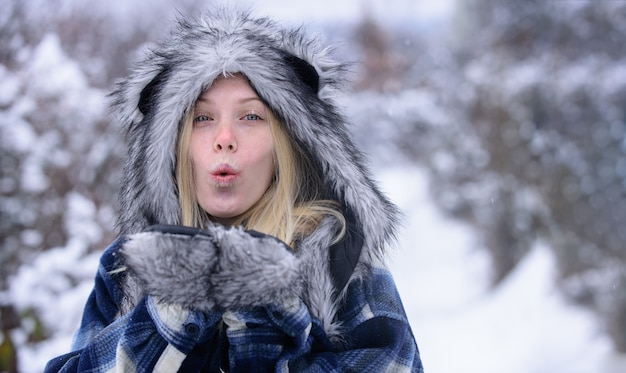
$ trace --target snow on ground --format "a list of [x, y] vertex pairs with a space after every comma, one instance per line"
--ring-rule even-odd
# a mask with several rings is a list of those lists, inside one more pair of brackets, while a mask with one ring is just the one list
[[428, 179], [420, 168], [410, 165], [390, 169], [379, 175], [383, 189], [406, 213], [406, 222], [399, 241], [399, 246], [390, 263], [420, 350], [426, 371], [436, 373], [614, 373], [626, 371], [626, 358], [612, 354], [610, 340], [605, 336], [591, 313], [567, 303], [554, 286], [555, 265], [549, 249], [539, 242], [513, 273], [497, 288], [490, 292], [488, 287], [489, 265], [485, 251], [479, 250], [476, 237], [468, 226], [444, 217], [428, 197]]

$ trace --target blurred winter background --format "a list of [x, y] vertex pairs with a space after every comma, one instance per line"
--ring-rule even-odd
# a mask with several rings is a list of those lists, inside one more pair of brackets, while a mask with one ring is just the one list
[[[391, 263], [428, 373], [608, 373], [626, 370], [626, 1], [580, 0], [341, 0], [294, 1], [254, 0], [256, 11], [305, 27], [340, 45], [343, 54], [357, 63], [353, 70], [354, 92], [343, 100], [356, 138], [370, 154], [372, 167], [385, 192], [405, 211], [406, 221]], [[107, 116], [106, 93], [146, 46], [166, 32], [175, 13], [194, 14], [210, 1], [38, 0], [3, 0], [0, 9], [0, 372], [39, 372], [49, 358], [68, 351], [91, 285], [100, 251], [112, 240], [117, 184], [124, 147], [120, 130]]]

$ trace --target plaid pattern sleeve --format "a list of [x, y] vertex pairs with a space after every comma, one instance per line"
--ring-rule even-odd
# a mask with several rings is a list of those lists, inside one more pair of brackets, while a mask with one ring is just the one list
[[227, 333], [230, 344], [229, 355], [230, 371], [235, 372], [253, 371], [258, 372], [272, 371], [281, 372], [411, 372], [422, 373], [423, 369], [416, 343], [409, 325], [393, 279], [386, 269], [374, 268], [369, 277], [351, 284], [340, 315], [346, 330], [345, 344], [340, 348], [334, 347], [327, 338], [318, 320], [312, 319], [303, 302], [295, 302], [279, 307], [275, 305], [265, 307], [224, 313], [224, 321], [228, 326]]
[[200, 344], [210, 344], [218, 323], [221, 318], [221, 313], [208, 313], [185, 310], [177, 305], [161, 303], [151, 296], [144, 298], [132, 311], [119, 319], [115, 319], [118, 311], [117, 305], [121, 300], [121, 292], [111, 271], [115, 265], [115, 255], [121, 244], [119, 240], [108, 248], [102, 256], [97, 274], [93, 291], [86, 304], [80, 329], [77, 332], [72, 352], [49, 361], [44, 372], [101, 372], [122, 371], [145, 372], [176, 372], [195, 347]]

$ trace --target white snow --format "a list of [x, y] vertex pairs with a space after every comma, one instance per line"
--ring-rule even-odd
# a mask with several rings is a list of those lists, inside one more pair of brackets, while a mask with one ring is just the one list
[[37, 96], [44, 97], [57, 97], [61, 91], [70, 92], [74, 91], [79, 92], [87, 86], [87, 82], [77, 63], [70, 59], [63, 53], [60, 40], [58, 36], [54, 34], [47, 34], [34, 51], [30, 61], [30, 69], [28, 79], [32, 82], [27, 86], [36, 91]]
[[489, 264], [485, 252], [478, 250], [476, 238], [470, 228], [441, 214], [428, 195], [428, 179], [418, 166], [406, 165], [388, 170], [378, 175], [389, 195], [407, 214], [407, 223], [400, 240], [400, 246], [390, 263], [421, 353], [426, 371], [440, 373], [596, 373], [623, 372], [626, 367], [624, 358], [613, 354], [610, 342], [591, 313], [566, 302], [554, 286], [555, 264], [549, 248], [539, 242], [508, 278], [492, 292], [488, 286]]

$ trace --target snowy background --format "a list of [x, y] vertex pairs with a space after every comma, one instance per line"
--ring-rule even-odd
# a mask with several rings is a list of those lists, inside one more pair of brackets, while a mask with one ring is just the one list
[[432, 203], [428, 193], [428, 179], [418, 167], [405, 166], [379, 174], [385, 188], [407, 214], [408, 221], [403, 233], [399, 251], [394, 257], [392, 267], [423, 357], [426, 371], [452, 373], [458, 372], [565, 373], [585, 372], [612, 373], [623, 372], [626, 367], [626, 359], [614, 354], [609, 340], [602, 332], [593, 315], [589, 311], [568, 304], [555, 287], [555, 264], [551, 253], [542, 243], [537, 243], [509, 277], [496, 288], [488, 290], [486, 276], [489, 271], [488, 257], [477, 249], [476, 237], [469, 227], [444, 217]]
[[[626, 18], [626, 7], [617, 0], [596, 10], [585, 0], [562, 1], [564, 9], [511, 9], [487, 0], [466, 1], [493, 9], [492, 18], [470, 17], [455, 0], [345, 0], [291, 1], [266, 0], [252, 2], [255, 9], [288, 23], [301, 24], [344, 46], [343, 53], [355, 60], [367, 60], [355, 69], [356, 93], [343, 99], [357, 139], [370, 155], [371, 166], [382, 188], [406, 215], [397, 247], [391, 251], [390, 262], [428, 373], [614, 373], [626, 371], [626, 356], [616, 348], [604, 306], [626, 294], [623, 283], [616, 280], [624, 271], [623, 253], [626, 241], [618, 235], [606, 247], [617, 247], [606, 261], [598, 254], [588, 255], [601, 264], [578, 276], [565, 271], [560, 242], [588, 247], [602, 246], [602, 241], [575, 239], [558, 217], [560, 211], [544, 181], [554, 170], [562, 150], [580, 177], [580, 189], [564, 188], [562, 194], [578, 195], [594, 189], [601, 195], [616, 195], [607, 203], [624, 207], [624, 191], [612, 187], [611, 179], [626, 189], [626, 160], [622, 152], [611, 156], [612, 143], [624, 144], [624, 113], [609, 105], [618, 96], [624, 104], [626, 75], [621, 54], [605, 60], [606, 51], [591, 49], [583, 63], [559, 65], [546, 47], [519, 59], [518, 48], [505, 46], [519, 42], [506, 20], [513, 13], [527, 12], [529, 20], [541, 19], [547, 33], [558, 25], [578, 22], [560, 16], [590, 14], [599, 19], [617, 13], [615, 24]], [[161, 0], [151, 3], [118, 1], [90, 2], [91, 18], [80, 16], [80, 1], [58, 1], [52, 17], [41, 1], [32, 0], [29, 7], [13, 1], [13, 11], [0, 16], [0, 43], [6, 47], [0, 60], [0, 122], [2, 210], [2, 253], [0, 371], [39, 372], [49, 358], [67, 352], [92, 283], [101, 248], [112, 238], [114, 188], [119, 173], [119, 133], [106, 119], [106, 95], [112, 79], [124, 73], [136, 50], [165, 30], [158, 24], [173, 17], [172, 2]], [[609, 116], [588, 117], [582, 112], [568, 118], [585, 128], [609, 123], [607, 130], [591, 132], [593, 151], [586, 150], [575, 136], [565, 136], [574, 126], [542, 132], [541, 119], [510, 103], [528, 102], [528, 93], [548, 80], [559, 88], [550, 99], [569, 108], [582, 107], [585, 100], [566, 106], [569, 95], [589, 89], [604, 102], [601, 111]], [[498, 267], [492, 232], [503, 210], [513, 224], [513, 241], [524, 247], [509, 266]], [[484, 114], [493, 102], [513, 108], [501, 122], [520, 123], [521, 141], [509, 132], [493, 142], [489, 115]], [[505, 161], [496, 143], [523, 160], [526, 139], [534, 152], [541, 152], [542, 163]], [[479, 52], [463, 49], [470, 29]], [[76, 37], [85, 26], [101, 44]], [[186, 1], [187, 9], [198, 9], [203, 1]], [[602, 301], [586, 301], [584, 289]], [[605, 169], [600, 175], [583, 174], [584, 170]], [[525, 174], [544, 173], [535, 183]], [[619, 213], [610, 220], [623, 230]], [[475, 26], [491, 22], [489, 32]], [[604, 202], [589, 194], [596, 207]], [[22, 16], [26, 25], [15, 22], [15, 15]], [[592, 22], [583, 33], [594, 34]], [[589, 160], [603, 158], [598, 168]], [[502, 40], [492, 36], [504, 28]], [[488, 165], [503, 163], [506, 171]], [[609, 181], [604, 184], [594, 181], [600, 176]], [[63, 26], [46, 29], [46, 22]], [[533, 39], [527, 28], [522, 36]], [[116, 27], [105, 24], [114, 19]]]

